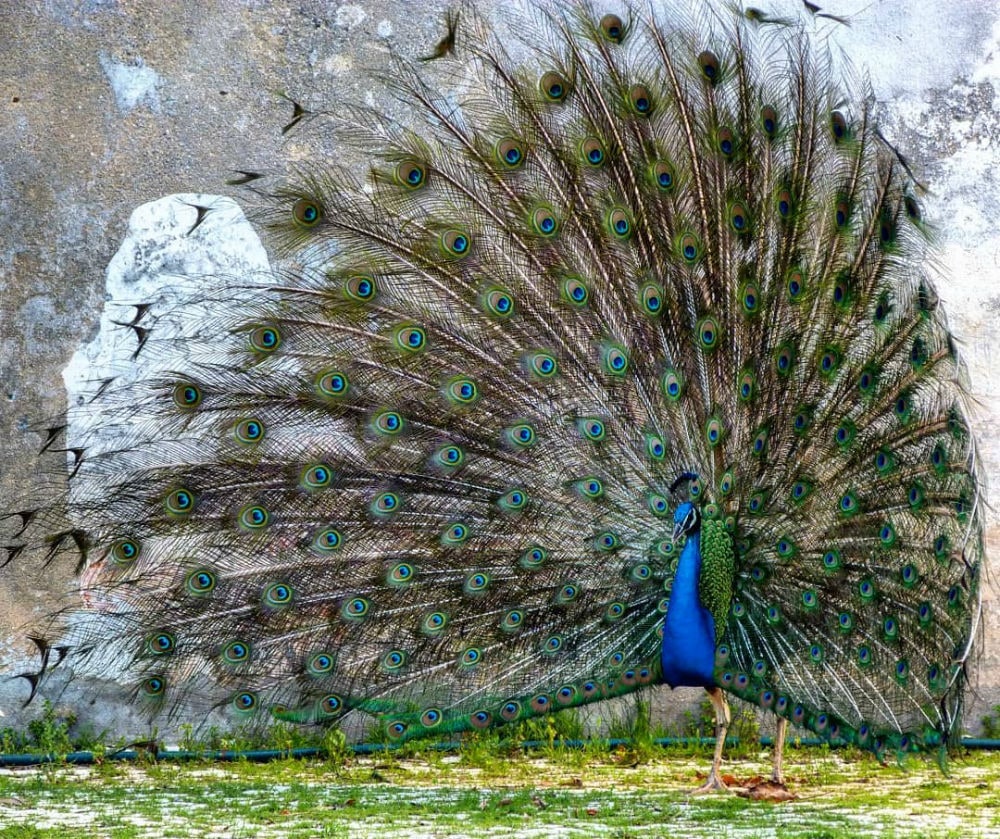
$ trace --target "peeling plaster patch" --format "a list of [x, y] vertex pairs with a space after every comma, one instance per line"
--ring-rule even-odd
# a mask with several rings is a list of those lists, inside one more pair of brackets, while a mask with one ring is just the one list
[[350, 4], [341, 7], [336, 11], [335, 22], [337, 26], [341, 26], [349, 29], [360, 24], [367, 18], [367, 14], [360, 5]]
[[983, 61], [980, 67], [971, 75], [971, 82], [992, 81], [1000, 81], [1000, 17], [994, 24]]
[[129, 63], [119, 62], [102, 51], [98, 57], [113, 91], [118, 109], [123, 112], [128, 112], [141, 105], [146, 105], [154, 113], [160, 113], [161, 109], [158, 88], [162, 80], [155, 71], [145, 65], [142, 59], [138, 57]]
[[353, 68], [353, 60], [351, 56], [346, 54], [336, 54], [326, 59], [323, 64], [324, 73], [338, 76], [350, 72]]
[[117, 0], [46, 0], [44, 7], [47, 15], [65, 27], [81, 27], [88, 30], [95, 30], [99, 28], [99, 21], [92, 20], [91, 16], [107, 11], [115, 11], [117, 6]]

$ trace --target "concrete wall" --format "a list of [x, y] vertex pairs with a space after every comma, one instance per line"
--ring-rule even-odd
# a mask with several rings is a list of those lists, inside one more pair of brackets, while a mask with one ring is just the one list
[[[279, 131], [291, 112], [280, 91], [319, 108], [335, 108], [343, 99], [373, 101], [366, 68], [385, 69], [391, 54], [424, 55], [442, 34], [444, 0], [321, 2], [317, 0], [177, 0], [167, 3], [102, 0], [3, 0], [0, 4], [0, 364], [0, 499], [17, 498], [37, 470], [38, 426], [66, 407], [61, 369], [97, 328], [105, 292], [103, 270], [120, 243], [132, 208], [168, 193], [195, 191], [240, 195], [222, 183], [233, 169], [278, 170], [306, 153], [296, 136], [285, 144]], [[989, 478], [1000, 474], [1000, 193], [996, 163], [1000, 158], [1000, 10], [993, 0], [867, 0], [829, 0], [826, 11], [853, 15], [853, 26], [824, 28], [856, 68], [867, 68], [884, 109], [884, 128], [932, 190], [924, 209], [938, 231], [941, 252], [941, 293], [969, 365], [984, 471]], [[15, 674], [19, 658], [31, 652], [16, 628], [45, 611], [70, 582], [44, 570], [11, 567], [0, 578], [0, 655]], [[969, 717], [972, 724], [1000, 698], [1000, 603], [987, 591], [986, 652], [979, 669], [980, 696]], [[134, 730], [140, 724], [126, 719], [111, 689], [90, 699], [98, 726]], [[987, 539], [992, 555], [1000, 562], [1000, 478], [993, 478]], [[0, 710], [13, 722], [27, 683], [0, 680]], [[793, 14], [802, 7], [792, 0], [777, 0], [767, 8]]]

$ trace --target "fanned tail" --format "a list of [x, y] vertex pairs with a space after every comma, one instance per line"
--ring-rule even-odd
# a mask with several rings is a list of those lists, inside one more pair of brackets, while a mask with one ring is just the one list
[[[86, 410], [95, 419], [74, 452], [70, 497], [77, 528], [57, 546], [83, 554], [82, 590], [91, 610], [71, 621], [70, 644], [123, 664], [140, 700], [189, 715], [224, 706], [239, 716], [328, 722], [354, 711], [377, 716], [392, 739], [492, 725], [613, 696], [659, 681], [662, 624], [679, 547], [671, 539], [672, 487], [680, 475], [705, 512], [734, 576], [710, 590], [723, 608], [716, 680], [730, 692], [819, 733], [875, 749], [935, 748], [955, 729], [978, 615], [983, 512], [959, 363], [934, 292], [925, 232], [907, 163], [877, 132], [869, 92], [837, 90], [825, 60], [792, 24], [749, 16], [658, 19], [642, 8], [601, 16], [582, 4], [562, 16], [537, 11], [510, 28], [525, 44], [502, 37], [467, 6], [461, 12], [466, 68], [458, 97], [436, 93], [411, 63], [398, 61], [387, 84], [413, 111], [406, 125], [359, 107], [340, 134], [370, 159], [371, 176], [312, 161], [270, 194], [261, 217], [290, 263], [272, 277], [243, 276], [210, 295], [195, 290], [165, 320], [149, 323], [145, 307], [122, 326], [139, 340], [138, 355], [169, 359], [146, 378], [103, 385]], [[433, 66], [449, 63], [455, 42], [452, 23]], [[260, 187], [259, 173], [244, 171], [237, 180]], [[291, 125], [313, 113], [297, 104]]]

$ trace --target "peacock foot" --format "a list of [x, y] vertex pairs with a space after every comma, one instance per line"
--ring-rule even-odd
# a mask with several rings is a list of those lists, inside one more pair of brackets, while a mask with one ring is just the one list
[[703, 785], [691, 791], [690, 795], [701, 795], [716, 792], [731, 792], [731, 791], [718, 773], [713, 769]]

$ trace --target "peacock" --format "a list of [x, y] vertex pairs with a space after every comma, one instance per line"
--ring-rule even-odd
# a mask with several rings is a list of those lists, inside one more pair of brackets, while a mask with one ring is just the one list
[[[283, 265], [271, 274], [225, 277], [221, 291], [191, 290], [166, 329], [143, 300], [120, 326], [134, 341], [133, 360], [168, 359], [147, 376], [109, 376], [73, 414], [87, 418], [82, 439], [54, 426], [44, 446], [69, 462], [68, 488], [59, 501], [9, 514], [8, 557], [75, 563], [83, 601], [35, 636], [43, 661], [31, 690], [57, 661], [114, 663], [143, 707], [194, 721], [219, 708], [239, 719], [327, 725], [362, 718], [390, 742], [508, 724], [660, 685], [705, 687], [717, 713], [717, 747], [705, 789], [718, 789], [730, 695], [778, 717], [775, 781], [781, 781], [780, 747], [787, 723], [882, 755], [941, 750], [957, 735], [980, 616], [983, 509], [963, 368], [935, 291], [932, 237], [909, 164], [880, 131], [868, 85], [838, 86], [829, 53], [795, 21], [748, 8], [691, 14], [629, 5], [609, 11], [586, 4], [530, 10], [495, 26], [468, 4], [449, 15], [446, 38], [419, 62], [398, 58], [382, 81], [406, 114], [399, 120], [369, 106], [295, 107], [289, 130], [322, 123], [367, 163], [359, 169], [336, 159], [300, 161], [277, 185], [254, 170], [237, 172]], [[443, 93], [427, 80], [438, 71], [453, 74]], [[214, 210], [199, 206], [195, 226]]]

